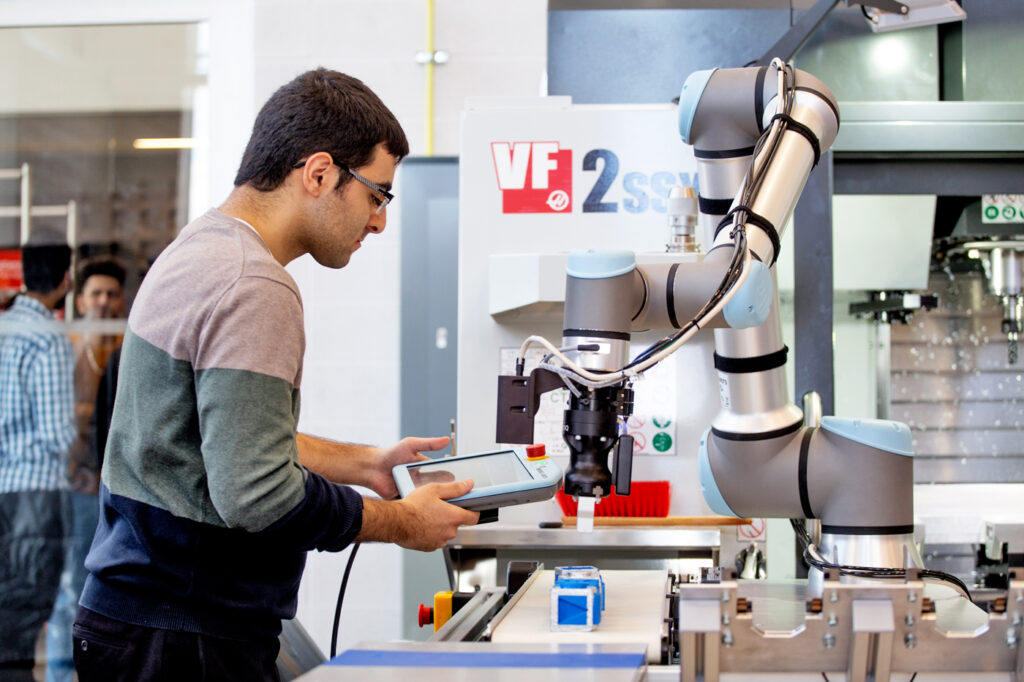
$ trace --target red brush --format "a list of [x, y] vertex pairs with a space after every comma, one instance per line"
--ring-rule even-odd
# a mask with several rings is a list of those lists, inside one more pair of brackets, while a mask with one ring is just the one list
[[[630, 496], [616, 495], [612, 486], [612, 494], [604, 498], [595, 506], [594, 517], [667, 517], [670, 506], [670, 486], [668, 481], [633, 481]], [[577, 513], [577, 504], [572, 497], [565, 494], [562, 488], [556, 492], [556, 498], [565, 516], [575, 517]]]

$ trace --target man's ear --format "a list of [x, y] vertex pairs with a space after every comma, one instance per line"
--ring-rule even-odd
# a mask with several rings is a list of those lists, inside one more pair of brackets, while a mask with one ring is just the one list
[[333, 162], [330, 155], [325, 152], [317, 152], [310, 156], [307, 160], [304, 166], [300, 169], [302, 185], [307, 192], [316, 197], [320, 196], [328, 186], [324, 181], [324, 177], [333, 165]]

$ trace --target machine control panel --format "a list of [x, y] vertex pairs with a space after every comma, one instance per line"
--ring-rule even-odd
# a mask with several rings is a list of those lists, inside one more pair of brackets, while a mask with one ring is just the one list
[[394, 467], [392, 472], [401, 497], [405, 497], [418, 487], [431, 483], [473, 479], [474, 487], [469, 493], [447, 501], [470, 510], [480, 511], [550, 499], [561, 484], [562, 472], [556, 463], [535, 448], [515, 446], [509, 449], [499, 450], [404, 464]]

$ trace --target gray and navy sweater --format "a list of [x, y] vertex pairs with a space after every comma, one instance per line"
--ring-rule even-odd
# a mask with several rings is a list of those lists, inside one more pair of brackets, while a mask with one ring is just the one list
[[85, 565], [90, 572], [81, 601], [82, 606], [114, 619], [138, 625], [238, 638], [277, 636], [282, 618], [294, 617], [299, 583], [307, 550], [337, 551], [350, 544], [362, 527], [362, 500], [356, 492], [302, 468], [298, 460], [295, 440], [304, 347], [302, 304], [296, 284], [251, 227], [214, 209], [189, 224], [153, 264], [133, 305], [123, 346], [117, 392], [102, 474], [100, 522]]

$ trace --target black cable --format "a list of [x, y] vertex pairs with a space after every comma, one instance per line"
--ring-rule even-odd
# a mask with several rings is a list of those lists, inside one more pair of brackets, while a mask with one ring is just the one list
[[821, 674], [825, 682], [829, 682], [829, 679], [825, 673], [826, 672], [821, 672]]
[[697, 320], [703, 317], [705, 313], [716, 305], [732, 286], [742, 271], [742, 265], [743, 255], [746, 250], [746, 234], [744, 229], [740, 229], [734, 237], [735, 245], [732, 258], [718, 287], [706, 303], [694, 316], [690, 321], [674, 333], [661, 339], [638, 355], [622, 369], [628, 369], [634, 367], [672, 344], [691, 329], [697, 325]]
[[918, 673], [916, 672], [914, 672], [908, 681], [909, 682], [914, 682]]
[[[663, 338], [640, 353], [622, 369], [626, 370], [636, 366], [669, 346], [698, 325], [696, 321], [700, 319], [720, 301], [739, 277], [742, 270], [742, 262], [747, 246], [745, 224], [747, 220], [746, 211], [741, 208], [734, 215], [732, 236], [735, 244], [734, 253], [722, 281], [707, 302], [688, 323], [674, 333]], [[744, 187], [740, 206], [751, 206], [752, 198], [759, 192], [765, 176], [786, 129], [786, 119], [778, 119], [778, 134], [771, 138], [771, 131], [777, 129], [775, 125], [769, 126], [757, 140], [751, 160], [744, 179]], [[789, 66], [783, 64], [782, 71], [783, 81], [782, 88], [777, 96], [782, 98], [783, 113], [788, 116], [791, 112], [795, 95], [795, 79]], [[764, 157], [761, 164], [756, 164], [763, 151]], [[773, 143], [765, 150], [765, 146], [770, 137]]]
[[[791, 524], [803, 548], [803, 555], [806, 562], [811, 566], [823, 572], [827, 569], [838, 569], [841, 575], [874, 579], [889, 579], [906, 578], [908, 571], [904, 568], [880, 567], [870, 567], [835, 564], [815, 558], [811, 551], [813, 543], [802, 523], [797, 519], [791, 519]], [[929, 578], [949, 583], [961, 591], [966, 598], [973, 603], [973, 599], [965, 583], [955, 576], [941, 571], [930, 569], [922, 569], [918, 572], [921, 578]]]
[[350, 574], [356, 554], [360, 546], [360, 543], [354, 543], [351, 550], [343, 576], [336, 605], [333, 628], [331, 637], [330, 656], [333, 660], [337, 653], [337, 645], [340, 623], [340, 616], [345, 593]]

